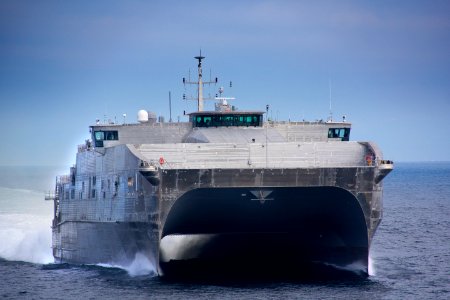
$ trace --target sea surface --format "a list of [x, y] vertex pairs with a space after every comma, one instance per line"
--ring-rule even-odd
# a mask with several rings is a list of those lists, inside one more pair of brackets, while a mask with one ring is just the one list
[[44, 201], [45, 191], [53, 189], [55, 176], [68, 172], [62, 168], [40, 167], [0, 167], [0, 298], [9, 299], [186, 299], [220, 299], [224, 298], [241, 299], [300, 299], [450, 299], [450, 162], [435, 162], [431, 163], [396, 163], [394, 171], [384, 179], [384, 217], [373, 242], [370, 255], [369, 278], [351, 277], [321, 279], [245, 281], [224, 281], [215, 283], [187, 282], [167, 282], [155, 276], [155, 268], [146, 261], [138, 261], [128, 266], [54, 264], [51, 252], [51, 224], [53, 205], [51, 201]]

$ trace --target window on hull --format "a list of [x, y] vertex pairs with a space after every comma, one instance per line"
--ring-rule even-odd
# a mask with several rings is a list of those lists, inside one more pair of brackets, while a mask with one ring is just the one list
[[343, 141], [349, 141], [350, 132], [350, 128], [330, 128], [328, 132], [328, 138], [339, 138]]
[[108, 140], [106, 141], [118, 140], [118, 131], [95, 131], [94, 134], [95, 147], [103, 147], [103, 141]]
[[251, 127], [257, 127], [261, 126], [261, 115], [257, 114], [247, 115], [237, 115], [232, 114], [228, 115], [198, 115], [193, 117], [193, 127], [220, 127], [237, 126], [244, 127], [242, 126]]

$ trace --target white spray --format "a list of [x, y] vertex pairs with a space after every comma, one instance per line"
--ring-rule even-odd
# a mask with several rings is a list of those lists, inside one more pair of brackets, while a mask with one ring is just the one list
[[376, 276], [376, 270], [375, 272], [374, 262], [371, 256], [369, 256], [368, 266], [368, 270], [369, 276]]
[[44, 264], [52, 262], [53, 258], [51, 248], [51, 232], [52, 204], [43, 200], [45, 194], [32, 191], [16, 189], [12, 189], [0, 187], [0, 241], [0, 257], [8, 260], [21, 261]]
[[147, 256], [142, 253], [136, 253], [134, 260], [130, 263], [126, 264], [122, 263], [98, 264], [97, 265], [102, 267], [111, 268], [118, 268], [126, 270], [130, 276], [134, 277], [137, 276], [142, 276], [146, 275], [155, 276], [157, 275], [157, 269], [156, 271], [155, 263], [150, 260]]

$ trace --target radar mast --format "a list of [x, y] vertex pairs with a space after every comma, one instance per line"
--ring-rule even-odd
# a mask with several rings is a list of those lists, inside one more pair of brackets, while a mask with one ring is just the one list
[[190, 77], [187, 81], [184, 77], [183, 79], [183, 83], [185, 84], [189, 84], [198, 85], [198, 92], [197, 97], [198, 107], [198, 111], [204, 111], [204, 106], [203, 89], [203, 85], [206, 84], [212, 84], [212, 83], [216, 84], [218, 81], [217, 76], [213, 82], [212, 80], [204, 82], [202, 78], [202, 60], [206, 58], [201, 54], [201, 49], [200, 52], [199, 56], [193, 57], [198, 60], [198, 81], [190, 81]]

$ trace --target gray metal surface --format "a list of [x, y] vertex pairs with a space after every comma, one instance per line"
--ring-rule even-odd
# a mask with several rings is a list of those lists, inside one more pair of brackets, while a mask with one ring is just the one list
[[[60, 178], [55, 199], [55, 217], [53, 225], [53, 242], [54, 256], [58, 259], [76, 262], [107, 263], [130, 261], [136, 253], [144, 253], [150, 261], [159, 262], [160, 244], [168, 217], [177, 201], [189, 193], [204, 189], [242, 188], [248, 190], [245, 194], [259, 193], [263, 194], [283, 188], [324, 188], [335, 187], [347, 191], [360, 209], [365, 222], [364, 229], [367, 233], [367, 246], [361, 253], [367, 253], [371, 240], [382, 217], [382, 179], [392, 169], [381, 164], [382, 154], [374, 143], [366, 142], [345, 142], [327, 137], [329, 128], [349, 128], [349, 123], [272, 123], [260, 128], [210, 128], [192, 129], [188, 123], [166, 123], [123, 125], [95, 125], [92, 130], [118, 130], [118, 141], [104, 141], [104, 147], [80, 146], [73, 175]], [[151, 167], [155, 180], [149, 180], [146, 170]], [[294, 194], [291, 201], [307, 201], [313, 200], [296, 198]], [[367, 155], [373, 156], [373, 163], [367, 164]], [[337, 206], [342, 201], [337, 196]], [[266, 201], [262, 196], [257, 202]], [[231, 240], [228, 234], [224, 240]]]
[[224, 143], [174, 144], [159, 144], [127, 145], [133, 147], [140, 153], [140, 157], [146, 161], [158, 163], [160, 158], [164, 158], [164, 163], [160, 166], [165, 169], [182, 168], [259, 168], [263, 167], [276, 168], [297, 168], [343, 166], [361, 166], [366, 165], [365, 156], [368, 150], [365, 146], [357, 142], [313, 142], [301, 143], [286, 142], [282, 143]]
[[153, 144], [176, 143], [224, 143], [228, 142], [245, 143], [251, 143], [253, 138], [258, 143], [266, 142], [266, 135], [268, 142], [306, 142], [329, 141], [333, 140], [328, 137], [328, 128], [351, 128], [351, 123], [342, 123], [336, 122], [332, 123], [314, 122], [276, 122], [264, 123], [264, 127], [227, 127], [193, 128], [190, 123], [181, 122], [179, 123], [156, 123], [126, 124], [120, 125], [100, 124], [91, 126], [92, 131], [103, 130], [117, 130], [119, 133], [119, 141], [104, 141], [104, 148], [115, 146], [121, 144]]

